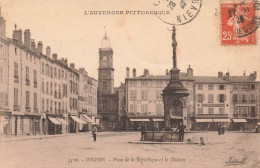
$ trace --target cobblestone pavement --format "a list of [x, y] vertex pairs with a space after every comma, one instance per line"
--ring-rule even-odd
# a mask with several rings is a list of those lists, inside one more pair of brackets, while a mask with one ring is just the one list
[[233, 133], [227, 132], [226, 134], [218, 136], [216, 132], [201, 133], [205, 140], [206, 145], [202, 146], [195, 144], [132, 144], [127, 142], [132, 141], [137, 141], [140, 137], [140, 133], [134, 132], [99, 132], [97, 136], [97, 142], [93, 141], [91, 133], [87, 132], [68, 136], [60, 136], [49, 138], [42, 137], [31, 139], [27, 139], [16, 141], [14, 140], [10, 142], [4, 141], [0, 141], [0, 168], [73, 168], [94, 167], [92, 168], [115, 167], [121, 168], [126, 167], [165, 167], [180, 167], [184, 168], [189, 167], [251, 167], [260, 168], [260, 134], [250, 133]]

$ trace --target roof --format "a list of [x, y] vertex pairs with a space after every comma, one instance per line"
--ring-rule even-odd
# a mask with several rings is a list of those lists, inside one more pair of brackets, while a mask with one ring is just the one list
[[230, 82], [235, 83], [244, 83], [251, 82], [249, 83], [256, 82], [256, 81], [249, 76], [231, 76], [230, 78]]
[[230, 82], [218, 77], [204, 76], [194, 76], [193, 78], [195, 79], [195, 83], [224, 83], [222, 84], [226, 83], [228, 83]]

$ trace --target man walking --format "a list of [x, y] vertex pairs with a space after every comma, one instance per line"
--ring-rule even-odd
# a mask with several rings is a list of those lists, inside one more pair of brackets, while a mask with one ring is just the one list
[[176, 133], [179, 129], [179, 141], [182, 142], [183, 142], [184, 136], [184, 131], [186, 127], [187, 126], [183, 125], [183, 124], [181, 121], [176, 130]]
[[96, 135], [97, 129], [95, 125], [93, 125], [92, 129], [92, 133], [94, 141], [96, 141]]
[[145, 134], [146, 128], [144, 124], [145, 123], [141, 123], [141, 129], [140, 127], [141, 135], [141, 140], [140, 138], [141, 141], [144, 140], [144, 136]]

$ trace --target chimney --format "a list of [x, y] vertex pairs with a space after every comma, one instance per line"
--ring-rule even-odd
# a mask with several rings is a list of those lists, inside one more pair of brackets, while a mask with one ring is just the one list
[[223, 78], [223, 72], [218, 72], [218, 78]]
[[46, 51], [46, 56], [50, 58], [51, 54], [51, 50], [50, 46], [47, 46]]
[[34, 53], [35, 51], [35, 42], [32, 38], [31, 43], [31, 49]]
[[52, 57], [53, 60], [57, 60], [57, 55], [58, 54], [54, 53], [53, 52]]
[[144, 69], [144, 75], [145, 77], [149, 76], [149, 70], [148, 69]]
[[193, 77], [193, 70], [190, 66], [190, 64], [187, 70], [187, 76], [189, 77]]
[[137, 69], [133, 68], [133, 77], [136, 77], [136, 70]]
[[30, 49], [31, 45], [31, 34], [29, 29], [26, 29], [24, 32], [24, 43], [26, 48]]
[[16, 29], [16, 24], [15, 26], [15, 30], [13, 32], [13, 39], [19, 43], [17, 44], [22, 44], [22, 30], [21, 29], [17, 30]]
[[126, 78], [129, 78], [130, 76], [130, 70], [128, 66], [126, 69]]
[[229, 80], [230, 80], [230, 73], [228, 71], [226, 74], [226, 79]]
[[39, 41], [37, 47], [37, 51], [41, 54], [42, 54], [43, 48], [43, 46], [42, 41]]
[[86, 68], [79, 68], [79, 71], [84, 74], [87, 73], [85, 69]]
[[61, 58], [59, 61], [63, 64], [67, 66], [68, 66], [67, 58]]
[[254, 73], [251, 73], [250, 76], [251, 79], [256, 80], [257, 76], [257, 72], [255, 70]]
[[75, 64], [74, 63], [70, 63], [70, 68], [75, 69]]

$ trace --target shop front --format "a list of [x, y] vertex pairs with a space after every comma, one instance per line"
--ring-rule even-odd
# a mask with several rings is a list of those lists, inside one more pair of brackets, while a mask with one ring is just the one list
[[61, 134], [62, 134], [62, 123], [56, 118], [61, 118], [61, 116], [57, 115], [46, 114], [46, 118], [45, 122], [48, 122], [46, 123], [47, 125], [47, 131], [48, 135]]
[[82, 120], [75, 115], [70, 115], [69, 118], [69, 129], [70, 133], [75, 133], [79, 132], [79, 124], [86, 124], [86, 122]]
[[247, 120], [245, 119], [237, 119], [233, 118], [232, 121], [231, 125], [231, 129], [235, 131], [239, 130], [243, 131], [242, 130], [246, 128], [247, 122]]
[[11, 127], [11, 112], [5, 111], [0, 111], [0, 136], [8, 136], [10, 135]]

